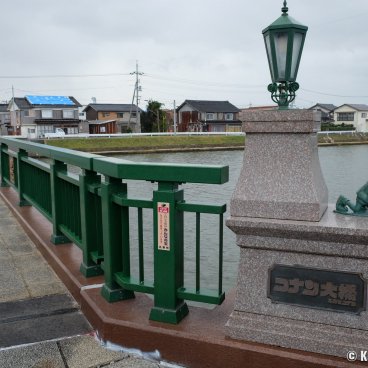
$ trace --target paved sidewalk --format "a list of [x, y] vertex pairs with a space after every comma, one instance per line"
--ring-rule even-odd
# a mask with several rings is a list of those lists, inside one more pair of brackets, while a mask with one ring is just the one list
[[138, 356], [117, 346], [109, 345], [109, 349], [105, 348], [95, 337], [91, 327], [79, 309], [78, 305], [50, 267], [18, 223], [6, 205], [0, 200], [0, 368], [79, 368], [106, 367], [115, 368], [132, 367], [136, 368], [167, 367], [172, 365], [161, 362], [158, 353]]

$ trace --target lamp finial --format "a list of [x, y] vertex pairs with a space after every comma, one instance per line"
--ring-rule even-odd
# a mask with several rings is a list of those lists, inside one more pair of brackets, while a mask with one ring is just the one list
[[287, 15], [288, 10], [289, 10], [287, 6], [287, 2], [288, 1], [284, 0], [283, 4], [282, 11], [284, 14], [282, 15]]

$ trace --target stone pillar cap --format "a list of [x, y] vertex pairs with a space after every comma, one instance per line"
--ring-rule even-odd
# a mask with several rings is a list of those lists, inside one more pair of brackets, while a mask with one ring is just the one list
[[319, 131], [320, 127], [320, 123], [321, 113], [318, 111], [302, 109], [293, 109], [289, 110], [276, 110], [254, 111], [245, 111], [241, 112], [239, 117], [243, 124], [243, 131], [247, 133], [314, 133]]

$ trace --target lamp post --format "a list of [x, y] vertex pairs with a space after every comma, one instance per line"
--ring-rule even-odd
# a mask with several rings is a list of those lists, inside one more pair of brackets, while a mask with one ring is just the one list
[[274, 102], [278, 104], [279, 109], [288, 109], [289, 104], [295, 99], [295, 92], [299, 89], [299, 85], [296, 80], [298, 70], [304, 43], [308, 27], [301, 24], [288, 15], [288, 9], [286, 0], [283, 4], [281, 16], [269, 26], [262, 31], [263, 35], [268, 59], [272, 82], [268, 87], [268, 91], [271, 92], [271, 97]]

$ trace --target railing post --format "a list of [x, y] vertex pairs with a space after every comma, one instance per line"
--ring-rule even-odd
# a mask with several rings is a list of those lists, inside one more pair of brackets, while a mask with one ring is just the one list
[[188, 308], [185, 302], [177, 297], [177, 290], [183, 286], [184, 282], [184, 274], [183, 269], [184, 265], [183, 242], [183, 212], [176, 209], [176, 203], [183, 201], [183, 190], [178, 190], [178, 184], [169, 182], [158, 182], [158, 190], [153, 192], [154, 233], [154, 306], [151, 310], [150, 315], [150, 320], [177, 324], [189, 313]]
[[24, 197], [24, 183], [26, 179], [24, 176], [24, 169], [23, 171], [24, 164], [22, 160], [23, 157], [27, 157], [28, 153], [24, 150], [20, 148], [17, 154], [17, 180], [18, 186], [19, 202], [19, 206], [30, 206], [30, 204]]
[[112, 195], [118, 193], [127, 196], [127, 184], [123, 184], [121, 180], [106, 176], [104, 181], [101, 185], [101, 197], [103, 237], [104, 261], [103, 265], [104, 273], [105, 283], [101, 291], [103, 297], [110, 302], [134, 298], [135, 296], [133, 291], [123, 289], [115, 282], [115, 273], [122, 271], [123, 275], [129, 277], [130, 273], [129, 244], [129, 208], [123, 208], [112, 202]]
[[3, 152], [8, 149], [8, 146], [6, 144], [2, 143], [1, 142], [0, 149], [1, 158], [0, 160], [1, 166], [0, 171], [1, 169], [1, 187], [7, 187], [10, 185], [4, 180], [6, 177], [9, 178], [9, 156]]
[[83, 255], [83, 260], [80, 267], [80, 271], [85, 277], [89, 277], [103, 274], [100, 264], [96, 264], [91, 255], [95, 251], [97, 258], [103, 257], [103, 248], [102, 239], [99, 239], [97, 232], [103, 229], [98, 229], [99, 225], [97, 222], [98, 216], [94, 195], [89, 192], [89, 186], [93, 184], [97, 186], [101, 184], [101, 176], [90, 170], [84, 170], [83, 173], [79, 177], [80, 205], [82, 242], [81, 244]]
[[61, 206], [62, 201], [67, 199], [63, 197], [62, 189], [60, 183], [61, 181], [57, 174], [60, 172], [67, 173], [67, 165], [62, 162], [54, 159], [50, 165], [50, 172], [51, 194], [52, 216], [53, 233], [51, 237], [51, 242], [55, 244], [61, 244], [71, 242], [65, 235], [63, 235], [59, 229], [59, 222]]

